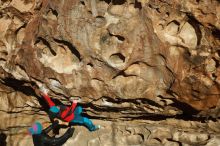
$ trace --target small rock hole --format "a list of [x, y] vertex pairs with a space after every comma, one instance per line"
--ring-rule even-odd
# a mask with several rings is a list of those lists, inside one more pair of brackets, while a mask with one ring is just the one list
[[178, 21], [174, 20], [170, 22], [166, 25], [170, 25], [168, 24], [173, 23], [179, 26], [180, 24]]
[[153, 8], [151, 4], [148, 5], [149, 8]]
[[88, 13], [91, 14], [92, 14], [92, 11], [89, 10]]
[[61, 40], [54, 38], [54, 41], [58, 43], [62, 44], [68, 47], [72, 54], [74, 54], [79, 60], [80, 62], [81, 60], [81, 55], [75, 46], [71, 43], [67, 41], [63, 40]]
[[91, 63], [86, 64], [91, 67], [95, 66]]
[[141, 2], [136, 1], [138, 0], [135, 0], [134, 7], [140, 9], [142, 9], [142, 5]]
[[105, 19], [105, 17], [101, 16], [96, 16], [96, 18], [101, 19]]
[[6, 62], [6, 59], [2, 58], [0, 58], [0, 61]]
[[52, 49], [50, 43], [45, 39], [41, 37], [38, 37], [34, 44], [35, 44], [35, 45], [41, 41], [45, 46], [47, 46], [52, 54], [52, 55], [56, 56], [56, 52]]
[[220, 66], [219, 62], [216, 58], [212, 57], [212, 58], [215, 62], [216, 63], [215, 67], [218, 68]]
[[161, 12], [159, 8], [156, 8], [156, 10], [158, 13], [162, 13]]
[[125, 56], [124, 56], [120, 53], [114, 53], [116, 54], [112, 54], [110, 57], [111, 62], [117, 64], [124, 63], [125, 61]]
[[125, 0], [112, 0], [112, 4], [115, 5], [122, 5], [127, 1]]
[[215, 80], [217, 77], [218, 76], [214, 73], [212, 73], [212, 76]]
[[55, 10], [51, 8], [50, 7], [51, 12], [57, 17], [58, 17], [58, 12]]
[[84, 5], [85, 5], [85, 2], [84, 1], [80, 1], [81, 4]]
[[197, 45], [200, 45], [201, 41], [202, 35], [200, 28], [199, 24], [200, 25], [201, 24], [195, 17], [191, 15], [187, 15], [189, 20], [188, 19], [188, 23], [190, 23], [193, 27], [195, 30], [197, 37], [198, 41], [197, 39]]
[[110, 36], [114, 36], [117, 37], [118, 40], [123, 41], [126, 39], [124, 37], [120, 35], [116, 35], [109, 33]]
[[8, 54], [9, 53], [5, 51], [1, 51], [3, 52], [0, 52], [3, 56], [7, 56]]
[[220, 30], [219, 30], [216, 28], [215, 27], [212, 31], [212, 35], [219, 40], [220, 40]]
[[119, 35], [115, 35], [115, 38], [116, 36], [118, 40], [123, 41], [126, 39], [124, 37]]

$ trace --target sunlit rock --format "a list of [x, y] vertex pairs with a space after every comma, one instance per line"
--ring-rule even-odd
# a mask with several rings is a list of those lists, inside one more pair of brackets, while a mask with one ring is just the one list
[[[100, 130], [93, 133], [88, 132], [85, 127], [77, 126], [74, 135], [65, 145], [96, 146], [112, 146], [147, 145], [151, 146], [170, 145], [218, 145], [220, 108], [219, 94], [220, 74], [219, 66], [220, 62], [219, 19], [219, 1], [215, 0], [209, 1], [177, 0], [173, 1], [143, 0], [65, 0], [61, 1], [55, 0], [1, 0], [0, 5], [0, 112], [2, 117], [0, 121], [0, 134], [6, 135], [7, 146], [32, 145], [31, 137], [26, 135], [27, 128], [35, 121], [39, 121], [49, 126], [49, 119], [46, 113], [48, 109], [41, 97], [39, 87], [44, 86], [47, 90], [49, 95], [57, 102], [68, 105], [75, 99], [84, 107], [83, 113], [96, 122], [102, 126]], [[62, 128], [61, 133], [66, 130]]]

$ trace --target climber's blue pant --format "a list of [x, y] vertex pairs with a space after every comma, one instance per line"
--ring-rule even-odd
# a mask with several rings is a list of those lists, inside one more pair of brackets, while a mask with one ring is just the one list
[[70, 120], [70, 124], [75, 124], [84, 125], [91, 131], [92, 131], [96, 130], [96, 126], [93, 124], [91, 120], [86, 117], [84, 117], [81, 115], [82, 111], [82, 107], [81, 106], [77, 106], [74, 111], [74, 118], [71, 122]]

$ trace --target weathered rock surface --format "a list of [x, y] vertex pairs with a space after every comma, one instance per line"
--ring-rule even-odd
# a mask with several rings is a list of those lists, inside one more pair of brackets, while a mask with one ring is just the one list
[[[72, 99], [72, 96], [80, 98], [80, 102], [85, 108], [85, 113], [92, 118], [114, 121], [145, 120], [157, 121], [176, 118], [175, 124], [179, 123], [178, 119], [193, 121], [198, 127], [193, 129], [192, 123], [185, 121], [183, 125], [193, 130], [170, 131], [171, 128], [159, 130], [161, 126], [159, 121], [152, 130], [147, 128], [139, 134], [133, 133], [122, 126], [122, 132], [116, 132], [116, 137], [111, 135], [115, 130], [121, 128], [119, 123], [115, 122], [116, 127], [106, 126], [100, 134], [95, 133], [90, 135], [87, 143], [79, 145], [103, 145], [104, 140], [109, 145], [201, 145], [213, 146], [219, 144], [219, 131], [216, 127], [220, 114], [220, 70], [219, 66], [220, 60], [220, 0], [205, 1], [197, 0], [175, 0], [171, 1], [159, 0], [56, 0], [1, 0], [0, 5], [0, 106], [1, 120], [0, 129], [8, 135], [7, 140], [9, 145], [19, 145], [19, 138], [23, 137], [21, 133], [36, 120], [43, 122], [50, 122], [46, 114], [47, 108], [39, 94], [39, 86], [43, 85], [49, 89], [49, 95], [68, 105]], [[205, 123], [213, 132], [205, 132], [198, 122], [210, 117], [216, 122]], [[110, 132], [106, 135], [100, 136], [109, 128]], [[137, 131], [143, 129], [136, 122]], [[77, 144], [78, 140], [73, 140], [70, 144]], [[205, 133], [198, 133], [198, 129], [203, 130]], [[114, 139], [120, 137], [122, 141]], [[146, 133], [150, 133], [148, 138]], [[169, 126], [173, 124], [168, 122]]]
[[[77, 145], [84, 146], [144, 146], [182, 146], [180, 145], [189, 146], [193, 145], [206, 146], [218, 146], [220, 143], [220, 134], [218, 134], [207, 125], [212, 122], [210, 121], [206, 123], [195, 122], [188, 122], [180, 120], [173, 121], [165, 121], [155, 122], [143, 121], [121, 122], [114, 122], [106, 121], [94, 120], [94, 123], [99, 124], [103, 127], [99, 130], [94, 132], [88, 132], [87, 128], [76, 126], [74, 134], [64, 145], [65, 146]], [[11, 135], [11, 141], [7, 144], [12, 145], [32, 145], [32, 140], [31, 136], [26, 134], [21, 133], [18, 135]], [[219, 120], [215, 126], [211, 126], [219, 130]], [[64, 133], [66, 129], [61, 129], [59, 133]], [[17, 141], [13, 141], [14, 138], [19, 139], [19, 144]], [[190, 124], [190, 127], [185, 126]]]

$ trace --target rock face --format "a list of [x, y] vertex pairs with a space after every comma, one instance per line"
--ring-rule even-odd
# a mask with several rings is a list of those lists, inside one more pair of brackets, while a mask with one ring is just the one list
[[[8, 136], [7, 141], [11, 142], [14, 134], [20, 134], [37, 119], [45, 123], [49, 121], [45, 112], [48, 108], [40, 97], [38, 88], [43, 85], [49, 89], [50, 96], [68, 105], [74, 96], [80, 99], [80, 103], [85, 107], [85, 113], [92, 118], [117, 121], [140, 120], [163, 120], [171, 118], [176, 118], [184, 120], [200, 120], [204, 117], [211, 117], [218, 120], [220, 113], [220, 70], [219, 66], [220, 60], [220, 2], [216, 0], [209, 1], [191, 0], [175, 0], [171, 1], [159, 0], [55, 0], [1, 0], [0, 5], [0, 110], [2, 117], [0, 127]], [[147, 134], [126, 137], [124, 143], [117, 143], [117, 145], [153, 145], [158, 142], [162, 145], [179, 145], [184, 142], [189, 145], [197, 145], [198, 139], [205, 142], [200, 144], [214, 145], [220, 141], [217, 135], [201, 134], [194, 134], [196, 130], [190, 133], [166, 132], [172, 135], [164, 139], [156, 138], [145, 142]], [[102, 145], [99, 140], [93, 140], [87, 145]], [[10, 145], [18, 145], [15, 141]], [[109, 145], [114, 145], [110, 139]]]

